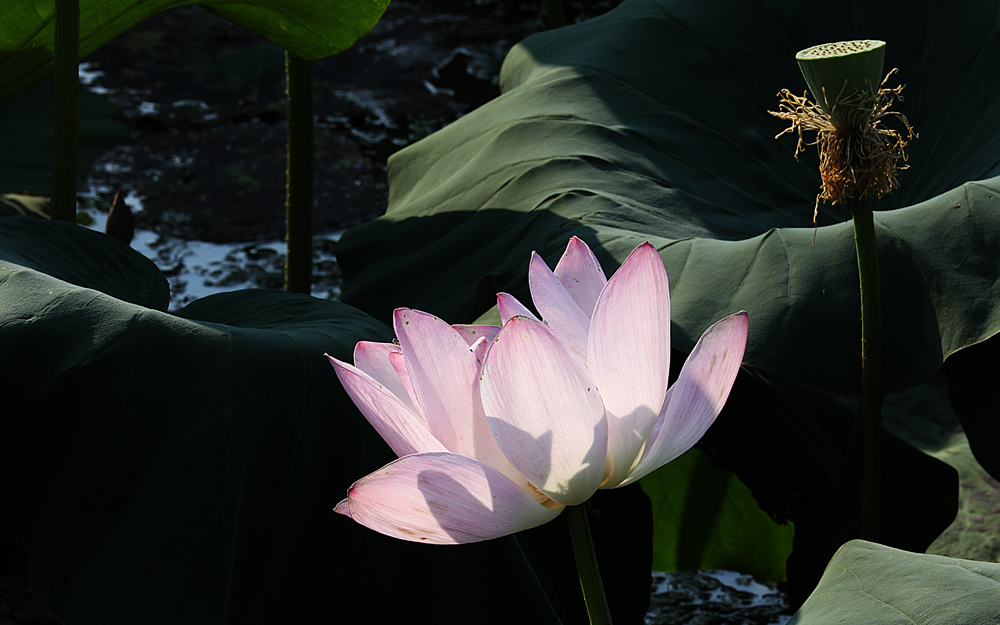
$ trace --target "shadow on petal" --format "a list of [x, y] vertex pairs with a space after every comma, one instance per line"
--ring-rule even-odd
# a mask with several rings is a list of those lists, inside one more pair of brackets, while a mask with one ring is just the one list
[[423, 495], [428, 509], [442, 530], [456, 543], [469, 543], [492, 539], [535, 527], [553, 519], [561, 513], [562, 506], [544, 506], [531, 499], [530, 495], [498, 473], [486, 473], [488, 498], [470, 491], [450, 474], [436, 470], [425, 470], [418, 473], [418, 488]]
[[512, 465], [524, 475], [528, 482], [543, 494], [562, 505], [576, 505], [587, 501], [597, 489], [604, 477], [607, 460], [607, 422], [602, 419], [592, 430], [592, 441], [582, 457], [573, 457], [579, 453], [578, 445], [567, 445], [562, 448], [553, 448], [553, 434], [551, 430], [536, 437], [529, 432], [496, 418], [487, 417], [490, 426], [506, 453]]

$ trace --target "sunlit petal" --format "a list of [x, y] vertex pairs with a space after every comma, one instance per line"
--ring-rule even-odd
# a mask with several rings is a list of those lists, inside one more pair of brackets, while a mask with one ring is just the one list
[[741, 312], [717, 322], [705, 332], [687, 359], [677, 380], [670, 389], [662, 417], [654, 429], [651, 444], [636, 469], [622, 484], [626, 484], [641, 478], [678, 457], [697, 443], [714, 422], [726, 401], [740, 367], [745, 349], [748, 326], [747, 313]]
[[533, 302], [545, 322], [556, 336], [564, 343], [582, 360], [586, 363], [587, 355], [587, 339], [590, 322], [589, 311], [585, 313], [556, 276], [537, 253], [533, 252], [529, 268], [529, 284]]
[[445, 446], [433, 436], [421, 417], [385, 386], [379, 383], [366, 373], [349, 364], [328, 356], [342, 384], [352, 400], [369, 422], [397, 455], [401, 456], [423, 451], [445, 451]]
[[[405, 540], [435, 544], [471, 543], [500, 537], [540, 525], [551, 520], [561, 512], [560, 506], [545, 507], [493, 467], [464, 456], [448, 453], [427, 453], [402, 457], [358, 481], [350, 488], [346, 507], [350, 517], [357, 522], [383, 534]], [[342, 501], [335, 510], [343, 514], [345, 510]]]
[[423, 418], [423, 413], [420, 408], [419, 403], [414, 391], [408, 368], [407, 369], [405, 358], [401, 351], [389, 353], [389, 360], [399, 379], [404, 388], [411, 407]]
[[401, 350], [399, 346], [391, 343], [379, 343], [362, 341], [357, 344], [354, 351], [354, 363], [357, 368], [371, 376], [375, 380], [384, 386], [411, 409], [417, 411], [416, 407], [412, 402], [411, 396], [407, 390], [408, 381], [401, 378], [392, 360], [401, 356]]
[[609, 437], [610, 483], [619, 483], [630, 473], [640, 459], [663, 404], [669, 375], [670, 333], [669, 292], [666, 272], [659, 254], [651, 244], [644, 243], [635, 249], [609, 281], [600, 296], [591, 323], [588, 364], [592, 378], [600, 392], [608, 417]]
[[510, 319], [515, 316], [522, 316], [537, 319], [533, 313], [518, 300], [514, 297], [506, 293], [498, 293], [497, 300], [498, 310], [501, 316], [502, 323], [506, 323]]
[[394, 322], [416, 401], [431, 433], [451, 452], [479, 459], [517, 480], [524, 480], [511, 465], [497, 444], [484, 416], [478, 390], [483, 344], [479, 342], [475, 351], [457, 331], [440, 319], [430, 314], [408, 309], [398, 309], [394, 315]]
[[564, 253], [553, 272], [587, 317], [591, 319], [597, 300], [607, 281], [604, 272], [592, 251], [582, 240], [574, 236], [570, 240]]
[[471, 417], [476, 403], [474, 392], [479, 372], [479, 363], [462, 336], [442, 320], [430, 314], [408, 309], [397, 309], [394, 314], [395, 331], [404, 353], [406, 366], [417, 402], [431, 432], [449, 451], [475, 457], [476, 435], [490, 435], [484, 423], [478, 433]]
[[489, 425], [506, 457], [536, 488], [557, 502], [568, 505], [583, 503], [592, 495], [603, 479], [607, 454], [607, 426], [600, 397], [581, 361], [542, 323], [525, 317], [516, 317], [507, 322], [487, 353], [480, 390]]

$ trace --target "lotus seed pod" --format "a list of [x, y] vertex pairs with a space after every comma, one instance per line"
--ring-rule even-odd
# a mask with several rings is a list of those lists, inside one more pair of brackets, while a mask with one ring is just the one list
[[861, 92], [866, 96], [876, 94], [881, 83], [886, 42], [877, 40], [857, 40], [822, 44], [797, 52], [796, 59], [811, 93], [823, 110], [829, 115], [834, 126], [842, 130], [856, 129], [863, 123], [864, 115], [859, 113], [854, 105], [860, 99], [855, 96]]

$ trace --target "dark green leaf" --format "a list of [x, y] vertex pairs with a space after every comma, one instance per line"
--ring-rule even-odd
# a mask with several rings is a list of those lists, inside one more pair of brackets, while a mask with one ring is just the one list
[[[48, 608], [67, 623], [171, 623], [332, 622], [362, 606], [377, 606], [377, 617], [404, 623], [417, 613], [439, 623], [467, 623], [467, 615], [490, 605], [489, 621], [559, 623], [553, 607], [516, 538], [451, 548], [430, 548], [381, 536], [331, 511], [353, 481], [393, 458], [389, 450], [355, 409], [323, 354], [349, 360], [357, 340], [390, 340], [388, 328], [349, 305], [281, 292], [245, 291], [205, 297], [174, 315], [125, 300], [157, 299], [144, 292], [151, 263], [115, 240], [73, 225], [22, 217], [0, 218], [0, 357], [7, 391], [0, 420], [0, 500], [9, 505], [29, 553], [29, 583]], [[0, 521], [0, 538], [13, 534], [6, 513]], [[498, 592], [518, 601], [495, 602]]]
[[500, 79], [504, 95], [391, 158], [389, 165], [390, 204], [386, 216], [346, 233], [337, 251], [345, 276], [344, 299], [383, 319], [400, 303], [425, 308], [454, 322], [477, 318], [491, 304], [473, 296], [484, 279], [498, 289], [525, 296], [528, 255], [535, 249], [553, 264], [571, 235], [580, 235], [593, 247], [609, 272], [640, 242], [649, 239], [659, 248], [670, 276], [675, 345], [688, 352], [708, 325], [741, 308], [750, 312], [750, 335], [746, 361], [822, 388], [850, 392], [859, 388], [859, 301], [852, 229], [841, 206], [821, 207], [819, 229], [810, 222], [819, 181], [813, 151], [792, 159], [794, 139], [772, 140], [784, 124], [766, 113], [777, 106], [778, 89], [806, 90], [793, 57], [798, 49], [828, 41], [876, 37], [888, 41], [887, 62], [908, 85], [901, 108], [922, 135], [911, 145], [910, 169], [901, 174], [902, 190], [883, 201], [883, 208], [906, 207], [876, 214], [884, 301], [885, 383], [888, 390], [915, 385], [936, 372], [947, 355], [999, 331], [1000, 180], [966, 183], [1000, 174], [1000, 87], [989, 59], [1000, 57], [996, 3], [983, 0], [944, 5], [839, 0], [825, 4], [821, 20], [796, 1], [689, 3], [660, 0], [629, 0], [608, 14], [584, 23], [530, 37], [510, 51]]
[[[860, 390], [860, 300], [852, 229], [842, 206], [821, 206], [817, 229], [810, 222], [819, 185], [816, 156], [810, 149], [794, 160], [794, 138], [773, 139], [785, 126], [766, 112], [777, 108], [778, 89], [806, 90], [793, 56], [800, 48], [831, 41], [876, 37], [887, 42], [886, 68], [896, 67], [907, 86], [900, 109], [919, 132], [898, 192], [883, 199], [875, 218], [883, 301], [883, 379], [886, 391], [911, 387], [930, 378], [952, 354], [1000, 332], [1000, 90], [991, 59], [1000, 58], [1000, 15], [993, 0], [976, 0], [955, 4], [836, 0], [824, 4], [822, 20], [797, 1], [687, 3], [669, 0], [628, 0], [616, 9], [591, 21], [529, 37], [510, 52], [501, 73], [502, 96], [390, 158], [390, 201], [386, 216], [347, 232], [337, 248], [345, 280], [343, 299], [384, 320], [400, 304], [426, 309], [455, 323], [475, 319], [495, 303], [483, 294], [496, 289], [527, 300], [527, 264], [534, 249], [553, 266], [572, 234], [587, 240], [609, 274], [641, 241], [650, 240], [659, 248], [671, 282], [673, 345], [688, 352], [708, 325], [742, 308], [749, 312], [750, 330], [745, 362], [814, 387], [846, 393]], [[1000, 433], [995, 413], [958, 410], [969, 431], [971, 445], [985, 467], [1000, 477]], [[980, 374], [995, 377], [995, 363]]]
[[995, 531], [1000, 523], [1000, 483], [989, 475], [972, 454], [965, 434], [956, 434], [946, 447], [933, 455], [954, 467], [959, 473], [960, 487], [959, 510], [953, 523], [928, 547], [927, 553], [995, 562], [1000, 562], [1000, 535]]
[[[199, 4], [307, 59], [316, 59], [335, 54], [349, 47], [374, 26], [388, 5], [388, 0], [271, 0], [249, 1], [209, 0], [87, 0], [80, 3], [80, 57], [85, 57], [154, 13], [185, 5]], [[50, 0], [25, 0], [11, 3], [4, 7], [4, 18], [0, 23], [0, 100], [5, 98], [51, 75], [54, 43], [54, 2]]]
[[70, 223], [45, 221], [32, 217], [6, 217], [0, 220], [0, 269], [7, 272], [29, 270], [46, 273], [49, 277], [81, 287], [94, 289], [119, 300], [158, 311], [166, 311], [169, 301], [169, 285], [157, 267], [150, 261], [121, 242], [103, 234]]
[[[982, 466], [994, 477], [1000, 479], [1000, 414], [993, 392], [996, 388], [998, 364], [1000, 360], [1000, 338], [995, 337], [964, 349], [952, 356], [946, 363], [949, 396], [956, 413], [968, 435], [971, 449]], [[984, 299], [990, 299], [985, 295], [991, 291], [984, 291]]]
[[1000, 564], [958, 559], [903, 551], [873, 543], [855, 540], [844, 545], [832, 559], [818, 587], [791, 620], [788, 625], [913, 625], [988, 625], [1000, 621]]
[[[803, 601], [815, 585], [830, 557], [841, 544], [859, 535], [861, 442], [851, 439], [855, 410], [830, 394], [776, 374], [744, 366], [722, 413], [703, 440], [703, 447], [717, 465], [736, 474], [753, 495], [759, 506], [778, 522], [794, 522], [793, 552], [786, 564], [792, 603]], [[878, 529], [881, 542], [917, 552], [925, 550], [955, 518], [959, 486], [954, 468], [918, 450], [886, 431], [881, 438], [882, 474]], [[755, 544], [745, 543], [729, 547], [749, 563], [755, 559]], [[703, 542], [705, 554], [725, 543], [726, 535]], [[727, 493], [717, 489], [698, 495], [711, 500]], [[694, 511], [692, 522], [709, 522]], [[719, 523], [737, 523], [733, 518]]]

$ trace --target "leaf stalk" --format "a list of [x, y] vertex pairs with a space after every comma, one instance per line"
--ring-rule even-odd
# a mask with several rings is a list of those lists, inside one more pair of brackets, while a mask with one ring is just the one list
[[313, 253], [312, 233], [314, 170], [314, 104], [312, 63], [286, 50], [287, 140], [286, 217], [286, 246], [285, 289], [290, 292], [310, 294], [312, 285]]
[[76, 222], [76, 195], [77, 155], [79, 128], [79, 33], [80, 15], [79, 0], [59, 0], [55, 5], [54, 78], [54, 97], [55, 103], [51, 210], [53, 220]]

